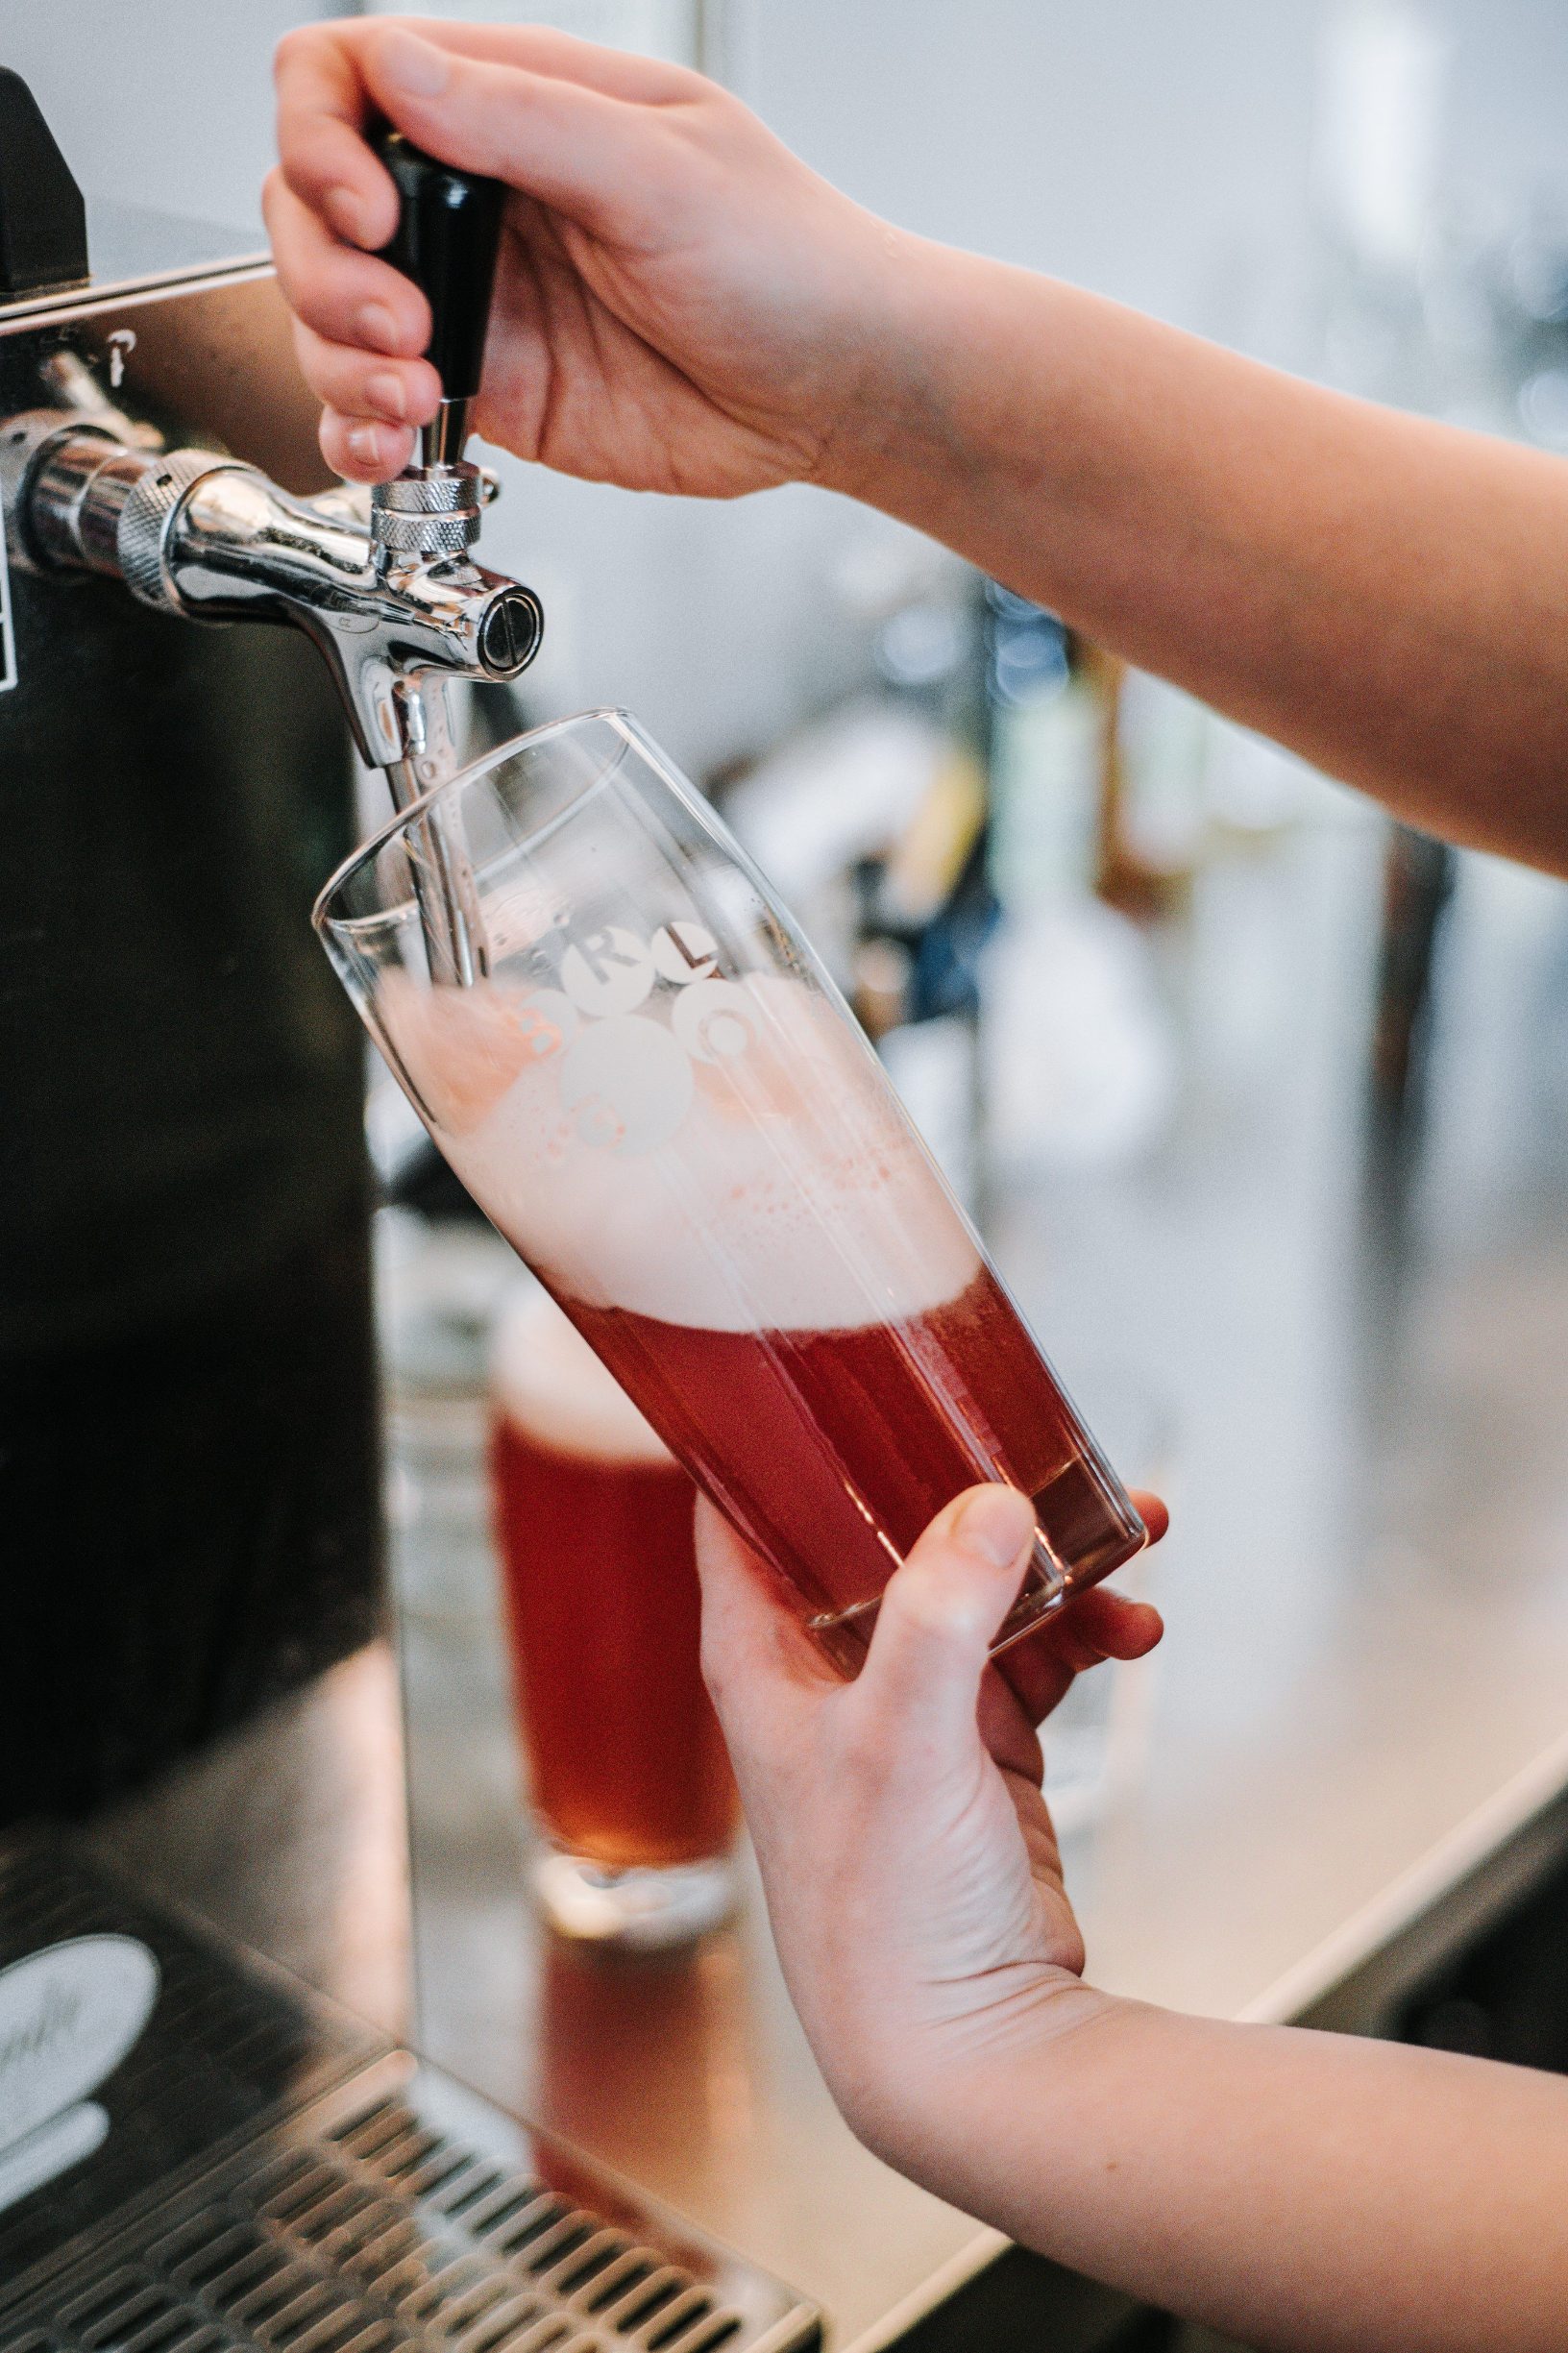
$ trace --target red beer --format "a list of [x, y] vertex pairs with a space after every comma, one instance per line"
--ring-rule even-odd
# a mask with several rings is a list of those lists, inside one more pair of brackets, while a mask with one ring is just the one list
[[511, 1639], [511, 1660], [529, 1766], [533, 1804], [557, 1848], [612, 1871], [664, 1868], [722, 1855], [733, 1841], [739, 1809], [727, 1753], [698, 1669], [698, 1591], [693, 1549], [693, 1483], [548, 1299], [532, 1292], [506, 1313], [494, 1355], [491, 1457], [494, 1514]]
[[848, 1672], [863, 1659], [881, 1589], [924, 1526], [961, 1489], [985, 1479], [1010, 1483], [1035, 1500], [1039, 1542], [1002, 1641], [1032, 1626], [1056, 1594], [1094, 1583], [1139, 1550], [1145, 1531], [912, 1134], [868, 1087], [853, 1042], [792, 983], [765, 980], [730, 992], [723, 1008], [745, 1045], [721, 1065], [697, 1068], [676, 1151], [628, 1152], [596, 1141], [611, 1106], [596, 1095], [584, 1120], [563, 1115], [555, 1094], [556, 1038], [529, 1024], [559, 1017], [536, 996], [512, 1008], [476, 989], [453, 993], [446, 1035], [417, 1037], [421, 1054], [440, 1053], [427, 1088], [445, 1113], [445, 1151], [674, 1457], [800, 1594], [810, 1630]]
[[958, 1298], [906, 1320], [846, 1330], [735, 1332], [706, 1330], [566, 1302], [585, 1336], [722, 1507], [812, 1605], [812, 1629], [845, 1666], [864, 1655], [874, 1597], [929, 1519], [977, 1476], [976, 1439], [987, 1469], [1034, 1497], [1039, 1524], [1074, 1566], [1074, 1582], [1090, 1582], [1124, 1560], [1137, 1546], [1106, 1507], [1079, 1425], [1001, 1287], [983, 1263]]

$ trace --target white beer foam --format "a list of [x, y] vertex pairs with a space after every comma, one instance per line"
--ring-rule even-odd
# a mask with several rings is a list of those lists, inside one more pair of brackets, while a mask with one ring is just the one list
[[643, 1466], [672, 1462], [672, 1458], [646, 1419], [546, 1292], [530, 1290], [508, 1302], [499, 1321], [491, 1352], [490, 1392], [497, 1412], [537, 1446], [567, 1457], [601, 1463]]
[[[433, 1027], [398, 1041], [417, 1076], [423, 1057], [457, 1081], [446, 1118], [438, 1077], [426, 1082], [443, 1148], [469, 1189], [529, 1262], [565, 1294], [691, 1328], [728, 1331], [859, 1329], [882, 1320], [905, 1321], [958, 1297], [978, 1272], [978, 1253], [919, 1146], [889, 1103], [861, 1045], [826, 1003], [796, 980], [765, 974], [741, 982], [728, 1000], [745, 999], [752, 1036], [739, 1053], [728, 1030], [716, 1053], [692, 1061], [689, 1097], [673, 1135], [643, 1151], [586, 1140], [579, 1107], [562, 1104], [559, 1054], [529, 1061], [522, 1029], [515, 1051], [503, 1051], [519, 1000], [482, 990], [442, 991]], [[670, 1025], [650, 1012], [624, 1031], [632, 1045], [647, 1026], [647, 1068], [658, 1067], [668, 1051]]]

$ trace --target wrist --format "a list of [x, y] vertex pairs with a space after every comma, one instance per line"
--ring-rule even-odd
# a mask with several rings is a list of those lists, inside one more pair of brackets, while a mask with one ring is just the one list
[[952, 440], [942, 412], [948, 399], [942, 364], [942, 335], [953, 300], [947, 265], [968, 258], [868, 215], [853, 301], [854, 327], [839, 339], [847, 374], [843, 396], [813, 477], [821, 486], [892, 513], [899, 513], [907, 486], [915, 486], [934, 449]]
[[1073, 1971], [1050, 1963], [1007, 1973], [1011, 1982], [942, 2019], [924, 2019], [915, 2030], [894, 2014], [881, 2022], [881, 2032], [856, 2034], [845, 2065], [828, 2070], [833, 2095], [858, 2138], [883, 2160], [940, 2195], [978, 2210], [972, 2171], [977, 2155], [1005, 2140], [1007, 2112], [1022, 2098], [1038, 2115], [1046, 2107], [1070, 2049], [1130, 2005], [1085, 1984]]
[[987, 571], [1022, 571], [1046, 585], [1076, 530], [1098, 528], [1103, 507], [1122, 496], [1119, 409], [1105, 391], [1128, 314], [1062, 282], [894, 231], [885, 231], [867, 361], [819, 479], [944, 542]]

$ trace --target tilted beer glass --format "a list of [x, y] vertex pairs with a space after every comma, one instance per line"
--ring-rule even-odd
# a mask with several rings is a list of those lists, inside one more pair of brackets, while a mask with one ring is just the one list
[[1034, 1555], [997, 1649], [1129, 1557], [1147, 1537], [1141, 1520], [1054, 1378], [825, 971], [712, 810], [625, 714], [596, 711], [515, 739], [405, 811], [333, 876], [316, 906], [317, 928], [374, 1037], [450, 1164], [702, 1488], [800, 1596], [803, 1619], [835, 1662], [851, 1672], [864, 1655], [882, 1587], [933, 1513], [972, 1483], [1005, 1480], [1035, 1500]]

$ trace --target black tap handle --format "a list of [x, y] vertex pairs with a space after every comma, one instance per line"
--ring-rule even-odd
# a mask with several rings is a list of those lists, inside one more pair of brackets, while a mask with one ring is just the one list
[[432, 313], [432, 331], [427, 354], [441, 379], [444, 400], [464, 403], [478, 391], [504, 197], [503, 184], [438, 162], [388, 125], [370, 133], [371, 147], [395, 181], [401, 204], [398, 229], [381, 255], [426, 292]]

